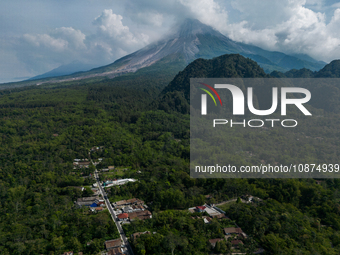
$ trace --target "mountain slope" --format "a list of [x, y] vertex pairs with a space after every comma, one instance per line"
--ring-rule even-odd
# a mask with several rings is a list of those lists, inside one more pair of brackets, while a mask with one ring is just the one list
[[277, 78], [340, 78], [340, 60], [333, 60], [332, 62], [324, 66], [321, 70], [312, 72], [314, 71], [305, 68], [297, 69], [293, 69], [286, 72], [285, 73], [277, 71], [273, 71], [270, 75]]
[[51, 77], [55, 77], [69, 75], [78, 72], [82, 72], [90, 70], [94, 68], [94, 66], [90, 64], [86, 64], [78, 61], [74, 61], [74, 62], [64, 65], [62, 65], [50, 71], [40, 75], [31, 78], [28, 80], [37, 80]]
[[315, 78], [340, 78], [340, 60], [333, 60], [332, 62], [328, 64], [318, 72], [315, 74]]

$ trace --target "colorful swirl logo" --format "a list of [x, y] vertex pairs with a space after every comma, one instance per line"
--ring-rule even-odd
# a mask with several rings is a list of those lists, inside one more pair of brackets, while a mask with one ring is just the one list
[[[201, 84], [212, 90], [212, 91], [217, 97], [218, 98], [221, 105], [222, 107], [222, 102], [220, 97], [219, 95], [214, 88], [209, 85], [204, 83], [199, 83]], [[216, 106], [217, 106], [216, 100], [215, 99], [211, 93], [207, 90], [203, 88], [199, 88], [202, 90], [206, 92], [213, 100]]]

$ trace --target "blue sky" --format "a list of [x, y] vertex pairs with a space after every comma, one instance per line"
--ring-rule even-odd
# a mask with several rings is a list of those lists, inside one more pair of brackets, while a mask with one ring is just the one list
[[151, 0], [5, 0], [0, 2], [0, 83], [20, 80], [47, 72], [61, 65], [79, 61], [96, 66], [105, 65], [158, 39], [175, 23], [186, 17], [196, 18], [218, 30], [233, 40], [254, 44], [268, 50], [276, 50], [288, 53], [305, 53], [317, 59], [328, 62], [340, 57], [340, 1], [293, 0], [165, 0], [159, 1]]

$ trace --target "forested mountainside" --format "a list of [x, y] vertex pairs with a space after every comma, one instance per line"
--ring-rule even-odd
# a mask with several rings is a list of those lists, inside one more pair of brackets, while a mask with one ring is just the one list
[[190, 78], [227, 78], [231, 77], [240, 78], [253, 78], [257, 77], [262, 78], [269, 77], [258, 64], [254, 61], [237, 54], [228, 54], [208, 60], [204, 59], [198, 59], [189, 64], [184, 70], [179, 72], [171, 82], [162, 91], [159, 98], [155, 103], [158, 104], [159, 109], [169, 112], [175, 109], [182, 113], [189, 113], [190, 83]]
[[[84, 169], [74, 169], [74, 159], [103, 159], [95, 168], [99, 169], [115, 166], [117, 170], [101, 175], [101, 179], [133, 178], [139, 181], [106, 189], [111, 202], [137, 197], [143, 200], [152, 213], [152, 219], [135, 221], [129, 225], [123, 225], [127, 235], [143, 231], [151, 231], [151, 235], [144, 235], [131, 243], [136, 254], [191, 254], [230, 253], [232, 249], [230, 242], [224, 241], [215, 248], [210, 247], [209, 239], [224, 238], [223, 229], [235, 223], [249, 236], [240, 247], [249, 253], [261, 246], [266, 254], [340, 254], [340, 179], [315, 180], [311, 179], [192, 179], [189, 174], [190, 143], [189, 116], [187, 112], [187, 86], [189, 77], [269, 77], [255, 62], [237, 55], [227, 55], [211, 60], [196, 60], [169, 82], [167, 77], [157, 76], [154, 80], [148, 75], [133, 81], [123, 76], [114, 79], [94, 80], [83, 83], [78, 81], [4, 90], [0, 91], [0, 128], [1, 132], [0, 165], [0, 254], [60, 254], [71, 250], [88, 254], [96, 254], [105, 249], [103, 241], [116, 238], [118, 233], [107, 211], [92, 213], [86, 208], [77, 208], [74, 203], [78, 198], [93, 195], [91, 189], [94, 166]], [[235, 163], [254, 165], [261, 163], [339, 163], [339, 111], [313, 106], [321, 117], [305, 124], [293, 132], [280, 132], [283, 130], [236, 130], [230, 133], [229, 142], [231, 148], [227, 156]], [[223, 207], [229, 219], [213, 219], [210, 224], [204, 224], [200, 214], [190, 214], [188, 208], [200, 205], [223, 202], [232, 199], [238, 200]], [[257, 197], [257, 203], [243, 203], [240, 198], [249, 195]], [[336, 77], [339, 69], [325, 66], [326, 70]], [[101, 148], [90, 155], [89, 151], [96, 146]], [[169, 98], [163, 105], [159, 98]], [[78, 186], [88, 187], [84, 191], [78, 190]]]
[[[263, 70], [255, 61], [237, 54], [228, 54], [212, 59], [198, 59], [189, 64], [184, 70], [179, 72], [171, 82], [162, 91], [159, 98], [155, 100], [155, 104], [158, 105], [158, 109], [170, 112], [174, 110], [184, 113], [189, 113], [190, 83], [190, 78], [266, 78], [336, 78], [340, 77], [338, 71], [340, 68], [340, 60], [333, 61], [318, 72], [314, 72], [304, 68], [299, 70], [293, 69], [285, 73], [275, 71], [268, 75]], [[325, 84], [321, 86], [316, 86], [309, 88], [313, 95], [318, 95], [318, 97], [313, 97], [310, 104], [316, 107], [329, 111], [339, 111], [340, 92], [338, 87]], [[262, 90], [255, 90], [254, 94], [258, 97], [267, 92]], [[267, 99], [262, 98], [262, 101]]]

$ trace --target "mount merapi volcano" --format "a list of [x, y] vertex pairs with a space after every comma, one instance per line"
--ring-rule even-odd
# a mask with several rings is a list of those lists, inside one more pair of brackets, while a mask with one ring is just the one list
[[321, 61], [317, 61], [310, 57], [302, 54], [294, 56], [274, 51], [268, 51], [255, 46], [233, 41], [219, 32], [197, 20], [190, 19], [186, 19], [183, 23], [173, 28], [171, 33], [170, 33], [162, 39], [115, 61], [114, 63], [88, 71], [74, 74], [69, 76], [65, 76], [63, 81], [88, 78], [102, 76], [107, 76], [110, 78], [116, 77], [128, 73], [132, 73], [143, 68], [152, 67], [154, 71], [157, 70], [167, 71], [170, 65], [175, 74], [194, 60], [200, 58], [209, 59], [226, 54], [238, 54], [256, 61], [264, 70], [267, 74], [273, 71], [285, 72], [292, 69], [299, 69], [306, 68], [315, 71], [320, 70], [326, 63]]
[[111, 65], [106, 66], [106, 68], [114, 68], [117, 70], [134, 71], [144, 67], [149, 66], [166, 57], [173, 55], [182, 56], [187, 64], [198, 58], [208, 59], [226, 54], [239, 54], [255, 61], [263, 68], [265, 72], [269, 73], [274, 70], [281, 71], [287, 71], [293, 69], [299, 69], [306, 68], [313, 71], [317, 71], [324, 67], [326, 63], [321, 61], [317, 61], [310, 57], [302, 54], [294, 56], [288, 55], [280, 52], [264, 50], [255, 46], [233, 41], [219, 32], [197, 20], [186, 19], [174, 32], [158, 42], [151, 44], [139, 50], [116, 61]]

